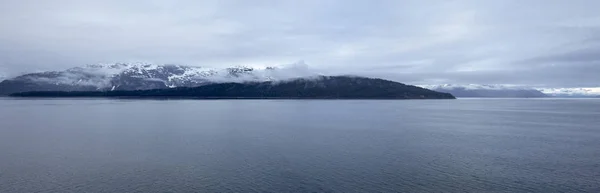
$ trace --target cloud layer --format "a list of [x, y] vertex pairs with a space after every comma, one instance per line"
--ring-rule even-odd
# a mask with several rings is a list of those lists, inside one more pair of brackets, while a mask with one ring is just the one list
[[235, 65], [266, 66], [291, 63], [302, 59], [313, 68], [321, 71], [374, 76], [415, 84], [453, 83], [506, 84], [566, 87], [600, 86], [600, 13], [600, 1], [588, 0], [537, 0], [523, 1], [515, 0], [493, 1], [467, 0], [404, 0], [358, 1], [324, 0], [288, 1], [263, 0], [253, 1], [208, 0], [204, 1], [182, 0], [177, 1], [145, 0], [119, 1], [115, 0], [93, 1], [63, 0], [0, 0], [0, 74], [13, 75], [24, 72], [61, 69], [95, 63], [140, 61], [156, 63], [170, 63], [222, 68]]

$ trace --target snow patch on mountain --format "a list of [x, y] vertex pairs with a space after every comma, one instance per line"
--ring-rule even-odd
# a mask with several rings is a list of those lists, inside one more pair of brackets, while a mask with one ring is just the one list
[[212, 69], [206, 69], [193, 67], [189, 67], [186, 69], [182, 69], [185, 71], [181, 74], [174, 74], [170, 75], [167, 79], [169, 81], [174, 81], [198, 78], [201, 77], [208, 77], [217, 74], [217, 71]]

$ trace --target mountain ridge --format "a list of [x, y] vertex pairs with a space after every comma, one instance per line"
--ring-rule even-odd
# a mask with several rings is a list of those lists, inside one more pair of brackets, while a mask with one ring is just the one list
[[[501, 97], [504, 95], [508, 95], [508, 97], [546, 97], [569, 98], [591, 98], [600, 96], [600, 87], [553, 87], [532, 87], [516, 85], [496, 84], [443, 84], [439, 85], [418, 85], [429, 89], [453, 93], [458, 97], [491, 97], [489, 96], [476, 95], [478, 91], [492, 92], [497, 92], [496, 97]], [[468, 96], [462, 92], [470, 92]], [[513, 92], [512, 96], [507, 94]]]
[[566, 97], [581, 98], [596, 97], [600, 97], [600, 87], [585, 87], [581, 88], [539, 88], [540, 91], [550, 96], [555, 97]]
[[415, 86], [400, 83], [382, 79], [351, 76], [320, 76], [311, 79], [305, 78], [293, 79], [282, 81], [247, 82], [243, 83], [216, 83], [195, 87], [185, 87], [161, 89], [122, 91], [39, 91], [16, 93], [9, 95], [15, 97], [91, 97], [162, 98], [185, 98], [208, 99], [326, 99], [455, 99], [454, 95], [434, 91]]
[[112, 64], [96, 64], [79, 67], [70, 68], [62, 71], [52, 71], [26, 74], [5, 80], [0, 83], [0, 95], [5, 95], [18, 92], [39, 91], [95, 91], [118, 90], [134, 90], [159, 89], [181, 87], [193, 87], [200, 86], [211, 83], [226, 82], [264, 81], [277, 80], [313, 75], [318, 75], [305, 73], [296, 74], [288, 72], [299, 66], [305, 66], [304, 62], [295, 64], [290, 67], [278, 67], [256, 68], [240, 66], [219, 69], [168, 64], [160, 65], [145, 63], [114, 63]]
[[442, 92], [450, 93], [456, 97], [463, 97], [467, 98], [472, 97], [495, 98], [537, 98], [550, 97], [537, 89], [518, 86], [506, 85], [475, 84], [458, 85], [454, 84], [444, 84], [442, 85], [421, 85], [422, 87], [437, 91]]

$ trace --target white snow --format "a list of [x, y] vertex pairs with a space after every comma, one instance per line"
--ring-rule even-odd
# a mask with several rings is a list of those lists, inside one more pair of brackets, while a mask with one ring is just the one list
[[[259, 81], [276, 81], [306, 77], [312, 77], [320, 75], [308, 69], [308, 65], [302, 62], [276, 67], [253, 68], [241, 66], [230, 68], [218, 68], [220, 69], [174, 65], [159, 65], [139, 62], [141, 63], [110, 63], [92, 64], [81, 67], [70, 68], [64, 71], [51, 72], [61, 76], [51, 78], [34, 76], [28, 77], [33, 81], [45, 82], [55, 84], [93, 86], [99, 89], [108, 89], [115, 90], [117, 87], [111, 84], [111, 80], [118, 75], [123, 75], [150, 80], [159, 80], [165, 82], [166, 87], [176, 87], [184, 83], [201, 83], [206, 81], [215, 82], [236, 82]], [[176, 71], [167, 71], [168, 67], [173, 67], [180, 68]], [[230, 72], [232, 69], [237, 72], [234, 77]], [[164, 77], [159, 79], [156, 75], [160, 75]]]
[[185, 68], [185, 72], [183, 74], [177, 75], [179, 74], [174, 74], [168, 77], [168, 82], [177, 81], [192, 80], [194, 79], [212, 76], [213, 75], [217, 72], [213, 69], [197, 67], [189, 67]]
[[544, 93], [553, 96], [600, 96], [600, 87], [589, 87], [585, 88], [539, 88], [537, 89]]

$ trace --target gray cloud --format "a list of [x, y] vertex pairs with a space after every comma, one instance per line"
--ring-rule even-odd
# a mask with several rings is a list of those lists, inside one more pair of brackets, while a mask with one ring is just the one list
[[190, 0], [170, 1], [140, 1], [16, 0], [0, 0], [0, 74], [13, 75], [29, 71], [54, 70], [94, 63], [140, 61], [156, 63], [170, 63], [214, 67], [242, 65], [259, 66], [285, 64], [303, 60], [313, 68], [321, 71], [382, 77], [414, 84], [461, 83], [546, 85], [551, 86], [600, 86], [600, 62], [597, 54], [600, 49], [600, 15], [597, 11], [600, 2], [592, 0], [540, 0], [522, 1], [516, 0], [494, 1], [464, 0], [401, 0], [354, 1], [332, 0], [282, 1], [268, 0], [248, 1], [236, 0], [194, 1]]

